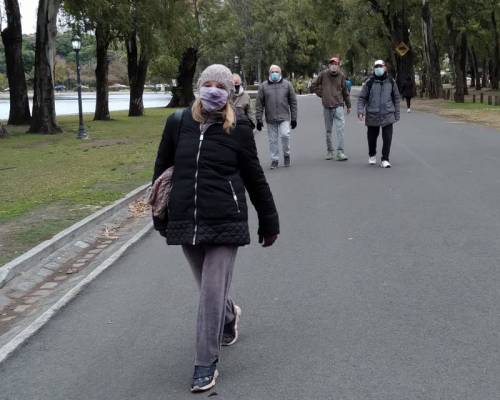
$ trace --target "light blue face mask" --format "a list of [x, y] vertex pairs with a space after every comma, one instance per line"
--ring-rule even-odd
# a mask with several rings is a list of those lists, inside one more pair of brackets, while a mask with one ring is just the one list
[[278, 82], [281, 78], [281, 74], [278, 72], [272, 72], [271, 75], [271, 80], [274, 82]]
[[383, 67], [378, 67], [374, 69], [374, 72], [375, 76], [380, 77], [382, 77], [384, 75], [385, 71]]

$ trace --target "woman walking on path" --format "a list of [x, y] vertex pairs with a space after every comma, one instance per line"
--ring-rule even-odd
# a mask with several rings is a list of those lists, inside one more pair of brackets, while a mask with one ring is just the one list
[[412, 78], [410, 76], [406, 76], [402, 83], [401, 88], [401, 94], [406, 100], [407, 108], [407, 112], [410, 113], [411, 111], [411, 100], [413, 96], [414, 92], [414, 86]]
[[198, 84], [200, 95], [189, 110], [184, 110], [179, 122], [175, 114], [168, 119], [159, 148], [155, 165], [154, 180], [170, 167], [174, 166], [170, 196], [167, 214], [163, 219], [154, 218], [155, 227], [165, 237], [169, 245], [181, 245], [200, 290], [196, 339], [196, 351], [191, 392], [206, 391], [215, 385], [218, 372], [216, 367], [220, 357], [221, 345], [233, 345], [238, 338], [238, 326], [241, 310], [228, 295], [238, 246], [250, 244], [247, 207], [245, 193], [245, 188], [257, 212], [259, 223], [259, 242], [265, 247], [272, 246], [279, 233], [279, 220], [273, 197], [258, 159], [253, 133], [248, 119], [243, 115], [237, 117], [229, 99], [233, 90], [233, 78], [229, 69], [222, 65], [211, 65], [202, 72]]
[[393, 124], [400, 120], [400, 95], [396, 84], [393, 78], [388, 75], [386, 66], [384, 60], [377, 60], [374, 64], [373, 75], [364, 84], [360, 93], [357, 106], [358, 118], [362, 121], [366, 116], [365, 123], [367, 127], [367, 132], [369, 152], [369, 165], [375, 165], [377, 161], [376, 154], [377, 141], [379, 134], [380, 128], [382, 128], [383, 147], [382, 150], [381, 167], [386, 168], [390, 168], [389, 155], [391, 146], [393, 131]]

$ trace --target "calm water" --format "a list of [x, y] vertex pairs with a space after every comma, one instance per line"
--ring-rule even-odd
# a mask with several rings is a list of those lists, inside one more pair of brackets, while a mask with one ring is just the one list
[[[78, 98], [76, 92], [66, 92], [64, 93], [56, 93], [56, 101], [55, 103], [57, 115], [65, 115], [78, 114]], [[165, 107], [171, 98], [171, 94], [160, 93], [145, 93], [143, 99], [145, 108]], [[109, 98], [109, 111], [128, 110], [129, 102], [129, 92], [121, 92], [119, 93], [110, 93]], [[84, 113], [93, 113], [95, 110], [95, 93], [82, 93], [82, 107]], [[8, 120], [10, 104], [8, 95], [2, 95], [0, 98], [0, 120]], [[32, 99], [30, 99], [30, 107], [32, 107]]]

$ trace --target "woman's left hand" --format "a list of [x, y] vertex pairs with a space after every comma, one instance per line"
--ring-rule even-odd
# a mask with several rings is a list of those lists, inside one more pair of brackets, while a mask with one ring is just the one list
[[262, 247], [268, 247], [272, 246], [274, 242], [275, 242], [278, 236], [277, 234], [275, 235], [267, 236], [259, 235], [259, 243], [262, 244]]

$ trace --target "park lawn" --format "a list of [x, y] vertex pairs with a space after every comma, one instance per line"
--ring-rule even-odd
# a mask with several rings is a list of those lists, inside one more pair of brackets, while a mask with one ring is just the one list
[[26, 134], [27, 127], [7, 127], [11, 137], [0, 140], [0, 205], [0, 266], [6, 262], [98, 209], [116, 200], [135, 188], [151, 179], [156, 152], [166, 118], [173, 110], [162, 109], [147, 109], [144, 117], [128, 117], [126, 111], [112, 113], [113, 121], [92, 121], [92, 115], [85, 115], [85, 123], [89, 136], [89, 140], [77, 141], [78, 116], [64, 116], [57, 119], [64, 133], [53, 135], [42, 135]]
[[[455, 103], [454, 101], [450, 101], [439, 99], [434, 100], [424, 99], [414, 99], [412, 102], [412, 108], [419, 111], [431, 112], [440, 115], [444, 117], [480, 124], [500, 130], [500, 106], [490, 106], [486, 104], [477, 103], [473, 103], [471, 99], [466, 99], [466, 103]], [[404, 102], [402, 102], [400, 107], [404, 107]]]

